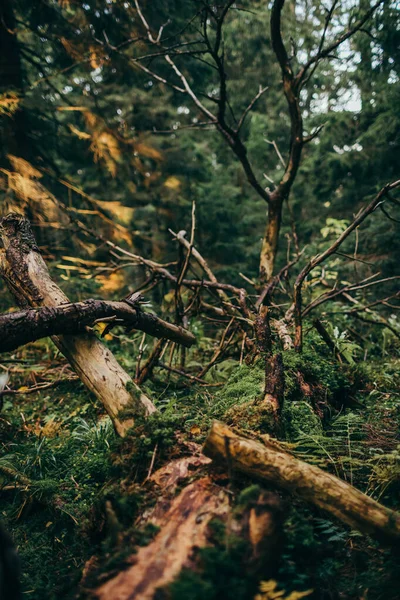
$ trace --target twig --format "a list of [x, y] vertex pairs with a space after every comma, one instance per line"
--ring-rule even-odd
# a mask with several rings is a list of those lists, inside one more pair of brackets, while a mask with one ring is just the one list
[[153, 451], [151, 460], [149, 468], [145, 482], [149, 480], [151, 476], [153, 469], [155, 461], [156, 454], [158, 449], [158, 443], [156, 443]]
[[180, 369], [166, 365], [166, 364], [159, 362], [158, 365], [161, 368], [166, 370], [170, 372], [189, 379], [193, 382], [196, 382], [206, 386], [214, 387], [223, 385], [223, 383], [219, 383], [217, 384], [208, 382], [200, 378], [201, 377], [194, 376]]
[[242, 115], [239, 120], [238, 124], [236, 128], [236, 133], [239, 133], [241, 128], [242, 127], [247, 116], [254, 106], [259, 98], [269, 89], [267, 85], [264, 89], [260, 84], [258, 93], [256, 94], [244, 111]]
[[140, 365], [143, 354], [145, 347], [144, 343], [146, 338], [146, 333], [143, 333], [139, 347], [138, 354], [137, 362], [136, 366], [135, 379], [138, 380], [140, 375]]

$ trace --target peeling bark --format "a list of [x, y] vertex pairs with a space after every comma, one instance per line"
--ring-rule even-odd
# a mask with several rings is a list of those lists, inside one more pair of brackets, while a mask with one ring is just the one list
[[255, 329], [258, 349], [265, 354], [265, 380], [264, 391], [262, 401], [271, 411], [275, 423], [273, 427], [277, 432], [279, 430], [281, 413], [283, 405], [284, 395], [284, 369], [282, 357], [280, 353], [272, 355], [272, 344], [269, 314], [269, 310], [267, 306], [261, 305], [255, 323]]
[[282, 216], [282, 201], [280, 198], [274, 199], [271, 198], [268, 209], [267, 223], [261, 249], [260, 260], [260, 283], [267, 282], [272, 278], [278, 247], [279, 236]]
[[275, 416], [277, 429], [279, 428], [281, 412], [282, 412], [284, 396], [284, 368], [281, 352], [266, 358], [265, 371], [265, 384], [263, 401], [271, 405], [273, 411]]
[[222, 490], [217, 494], [215, 486], [209, 477], [203, 477], [188, 486], [176, 497], [168, 511], [158, 518], [151, 520], [154, 524], [160, 526], [161, 530], [154, 540], [147, 546], [139, 549], [135, 556], [136, 564], [122, 572], [96, 590], [95, 597], [101, 600], [117, 599], [122, 600], [148, 600], [154, 598], [156, 590], [169, 584], [178, 576], [183, 567], [194, 567], [195, 550], [208, 544], [207, 533], [209, 521], [214, 517], [226, 515], [229, 509], [229, 495]]
[[[193, 469], [198, 470], [212, 462], [203, 455], [180, 458], [172, 461], [153, 474], [150, 480], [158, 486], [159, 498], [153, 510], [135, 524], [140, 526], [148, 522], [160, 527], [159, 533], [149, 545], [141, 548], [126, 561], [132, 565], [90, 593], [99, 600], [147, 600], [169, 596], [161, 591], [174, 581], [185, 567], [199, 572], [201, 565], [198, 550], [213, 544], [213, 536], [208, 524], [216, 518], [224, 522], [227, 539], [233, 534], [239, 538], [247, 540], [249, 551], [243, 557], [241, 568], [250, 570], [254, 575], [271, 573], [279, 559], [282, 540], [283, 513], [280, 498], [274, 493], [263, 491], [243, 509], [242, 514], [233, 516], [230, 507], [231, 497], [227, 490], [219, 484], [220, 476], [213, 473], [189, 484], [174, 498], [176, 488], [193, 475]], [[88, 563], [97, 563], [93, 557]]]

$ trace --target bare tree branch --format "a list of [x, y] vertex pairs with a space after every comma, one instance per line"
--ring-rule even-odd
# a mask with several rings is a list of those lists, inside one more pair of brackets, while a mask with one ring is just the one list
[[325, 42], [326, 31], [332, 16], [334, 10], [336, 6], [336, 2], [334, 2], [330, 12], [328, 14], [329, 19], [326, 22], [322, 39], [317, 52], [301, 69], [296, 76], [296, 85], [299, 86], [303, 83], [306, 75], [311, 66], [325, 58], [330, 56], [332, 52], [338, 48], [342, 43], [354, 35], [357, 31], [361, 30], [363, 26], [369, 19], [373, 15], [376, 10], [385, 0], [378, 0], [364, 15], [354, 26], [350, 28], [324, 49], [323, 48], [324, 40]]
[[296, 331], [295, 334], [295, 347], [297, 351], [301, 351], [302, 347], [302, 286], [306, 277], [315, 267], [323, 262], [336, 251], [347, 238], [366, 218], [370, 214], [383, 202], [388, 192], [400, 186], [400, 179], [383, 187], [380, 191], [366, 207], [360, 211], [358, 215], [346, 229], [335, 241], [329, 248], [322, 253], [313, 257], [303, 269], [297, 277], [294, 287], [294, 315]]

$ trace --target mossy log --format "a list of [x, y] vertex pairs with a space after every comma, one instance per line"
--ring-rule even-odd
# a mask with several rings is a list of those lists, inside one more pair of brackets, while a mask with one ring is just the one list
[[182, 569], [191, 569], [198, 573], [202, 569], [200, 549], [214, 545], [216, 541], [210, 522], [217, 519], [224, 524], [226, 540], [240, 539], [247, 542], [247, 550], [237, 568], [259, 575], [268, 576], [276, 570], [276, 560], [280, 555], [282, 539], [282, 509], [280, 499], [276, 494], [259, 490], [248, 501], [240, 513], [232, 513], [231, 494], [213, 473], [199, 478], [187, 485], [176, 495], [176, 491], [183, 482], [194, 478], [196, 470], [199, 474], [211, 461], [201, 454], [199, 446], [194, 455], [173, 460], [150, 476], [150, 483], [157, 486], [158, 499], [154, 507], [146, 511], [144, 516], [135, 523], [139, 527], [150, 523], [161, 528], [154, 539], [147, 547], [139, 547], [136, 553], [127, 559], [130, 566], [96, 588], [86, 590], [98, 600], [116, 599], [121, 600], [146, 600], [169, 597], [166, 588], [179, 577]]
[[100, 600], [108, 600], [112, 599], [125, 600], [134, 598], [138, 600], [148, 600], [153, 598], [158, 588], [164, 587], [173, 581], [179, 574], [183, 567], [193, 568], [194, 550], [206, 546], [208, 525], [212, 518], [225, 515], [229, 510], [229, 497], [227, 493], [215, 494], [215, 486], [209, 477], [203, 477], [188, 486], [176, 497], [168, 511], [159, 518], [153, 521], [153, 524], [160, 526], [161, 530], [149, 545], [139, 549], [134, 558], [136, 563], [98, 588], [94, 595]]
[[[144, 394], [120, 365], [110, 351], [93, 333], [87, 332], [77, 335], [60, 335], [52, 336], [52, 340], [69, 362], [84, 384], [101, 401], [112, 420], [117, 433], [123, 436], [128, 428], [133, 425], [135, 415], [150, 414], [156, 410], [150, 399]], [[0, 273], [20, 307], [53, 307], [70, 304], [69, 299], [52, 279], [36, 244], [29, 222], [18, 214], [11, 214], [1, 219], [0, 230], [3, 247], [0, 251]], [[118, 415], [123, 411], [131, 416], [123, 421]]]
[[236, 470], [273, 484], [296, 495], [333, 515], [353, 528], [382, 540], [391, 542], [400, 540], [400, 514], [385, 507], [349, 484], [317, 467], [297, 459], [281, 450], [275, 444], [264, 444], [238, 435], [223, 423], [215, 421], [202, 450], [206, 456], [218, 461], [226, 461], [230, 470]]

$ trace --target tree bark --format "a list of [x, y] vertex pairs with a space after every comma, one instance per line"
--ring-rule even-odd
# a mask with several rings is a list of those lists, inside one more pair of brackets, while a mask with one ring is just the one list
[[229, 511], [229, 497], [227, 493], [222, 494], [215, 494], [215, 486], [209, 477], [203, 477], [186, 487], [176, 498], [167, 512], [158, 518], [152, 519], [153, 524], [161, 526], [161, 530], [152, 543], [145, 547], [139, 549], [135, 557], [135, 564], [106, 583], [96, 590], [96, 597], [100, 600], [108, 600], [115, 597], [121, 600], [128, 600], [134, 598], [138, 600], [149, 600], [153, 598], [158, 587], [164, 587], [173, 581], [179, 574], [183, 567], [193, 566], [194, 550], [207, 545], [207, 533], [209, 521], [218, 515], [222, 516]]
[[347, 483], [315, 466], [305, 463], [284, 452], [272, 443], [265, 444], [239, 436], [222, 423], [215, 421], [205, 443], [203, 450], [205, 455], [216, 460], [226, 460], [230, 468], [272, 483], [279, 487], [295, 494], [336, 517], [353, 528], [386, 541], [400, 541], [400, 514], [383, 506]]
[[[117, 433], [122, 437], [133, 424], [136, 416], [150, 414], [156, 410], [150, 399], [144, 394], [119, 364], [111, 352], [94, 334], [87, 332], [79, 335], [61, 335], [52, 336], [52, 340], [67, 359], [84, 384], [101, 401], [112, 420]], [[19, 215], [11, 214], [1, 219], [0, 232], [4, 248], [0, 250], [0, 273], [14, 296], [18, 305], [24, 307], [30, 306], [37, 307], [43, 306], [54, 307], [69, 303], [69, 299], [51, 278], [46, 265], [39, 252], [28, 221]], [[123, 410], [129, 418], [120, 415]]]
[[110, 319], [110, 324], [121, 324], [130, 330], [135, 329], [143, 331], [155, 337], [169, 339], [188, 347], [195, 343], [195, 337], [185, 329], [169, 323], [152, 314], [143, 312], [131, 306], [125, 302], [109, 302], [101, 300], [90, 299], [82, 302], [66, 304], [56, 307], [35, 308], [3, 315], [0, 315], [0, 352], [12, 351], [20, 346], [44, 337], [74, 333], [78, 334], [87, 332], [86, 327], [92, 325], [100, 319]]
[[[271, 574], [271, 570], [275, 569], [283, 538], [282, 534], [283, 514], [280, 498], [274, 493], [263, 491], [243, 509], [242, 514], [232, 517], [230, 495], [219, 480], [220, 475], [214, 473], [202, 477], [187, 485], [175, 496], [176, 489], [183, 481], [193, 479], [193, 469], [203, 469], [210, 461], [206, 457], [193, 455], [172, 461], [154, 473], [149, 480], [157, 486], [158, 500], [151, 514], [136, 522], [137, 527], [150, 522], [161, 529], [149, 546], [139, 548], [137, 553], [131, 557], [132, 565], [91, 592], [99, 600], [117, 599], [122, 600], [147, 600], [164, 597], [163, 589], [175, 580], [185, 567], [197, 571], [202, 568], [198, 550], [214, 543], [209, 526], [210, 522], [217, 518], [225, 524], [226, 539], [233, 535], [248, 541], [248, 552], [243, 555], [243, 562], [240, 566], [243, 570], [247, 569], [256, 576], [261, 573], [264, 577]], [[194, 454], [200, 453], [200, 448]]]
[[269, 281], [272, 277], [277, 253], [282, 214], [282, 202], [280, 198], [273, 199], [271, 196], [271, 200], [268, 206], [267, 224], [264, 237], [262, 243], [260, 258], [260, 264], [259, 271], [261, 284]]
[[276, 435], [280, 428], [280, 419], [283, 406], [284, 394], [284, 368], [281, 353], [272, 354], [272, 343], [270, 323], [269, 308], [261, 304], [255, 323], [255, 330], [258, 349], [264, 354], [265, 366], [265, 382], [262, 402], [269, 407], [274, 418], [274, 425], [273, 429]]

